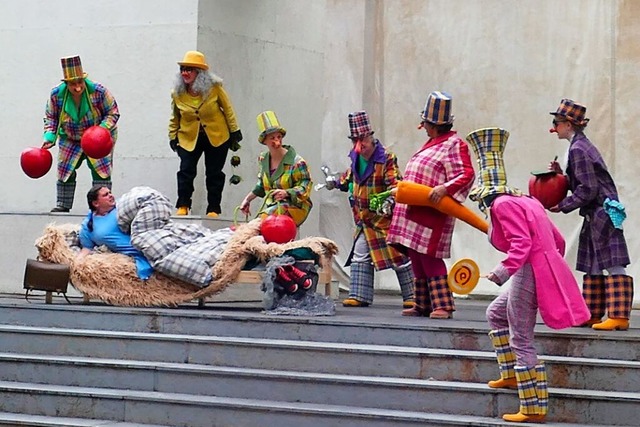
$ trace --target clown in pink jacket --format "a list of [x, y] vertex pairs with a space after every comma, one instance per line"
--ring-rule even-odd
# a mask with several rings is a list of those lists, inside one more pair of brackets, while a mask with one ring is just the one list
[[544, 208], [539, 201], [508, 186], [502, 156], [509, 134], [506, 130], [498, 128], [484, 128], [470, 133], [466, 138], [478, 158], [479, 174], [479, 185], [471, 191], [470, 198], [479, 202], [481, 210], [488, 211], [490, 218], [489, 241], [498, 250], [506, 254], [505, 258], [487, 274], [488, 279], [501, 286], [510, 279], [510, 285], [487, 308], [487, 319], [491, 328], [489, 335], [496, 352], [500, 373], [500, 379], [488, 382], [490, 388], [517, 388], [520, 402], [519, 412], [503, 415], [504, 420], [514, 422], [544, 422], [548, 408], [547, 374], [544, 362], [538, 360], [534, 342], [534, 330], [538, 309], [545, 324], [555, 330], [580, 325], [589, 319], [590, 315], [572, 271], [564, 258], [565, 242], [559, 231], [548, 217]]

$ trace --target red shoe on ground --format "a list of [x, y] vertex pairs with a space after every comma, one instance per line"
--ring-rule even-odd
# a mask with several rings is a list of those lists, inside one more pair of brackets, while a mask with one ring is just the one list
[[282, 267], [287, 274], [292, 279], [305, 290], [308, 290], [312, 285], [312, 280], [304, 272], [292, 265], [286, 265]]
[[289, 294], [292, 294], [298, 291], [298, 285], [296, 282], [289, 274], [285, 269], [286, 265], [281, 267], [277, 267], [276, 272], [276, 278]]

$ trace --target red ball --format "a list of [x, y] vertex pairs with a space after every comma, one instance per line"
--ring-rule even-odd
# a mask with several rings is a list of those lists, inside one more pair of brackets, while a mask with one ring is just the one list
[[530, 178], [528, 186], [529, 188], [529, 194], [540, 201], [543, 206], [548, 209], [558, 204], [567, 196], [569, 185], [567, 177], [563, 174], [552, 172], [550, 172], [545, 174], [535, 175]]
[[20, 165], [25, 174], [30, 177], [36, 179], [45, 175], [51, 168], [53, 159], [49, 150], [43, 148], [31, 147], [22, 151], [20, 158]]
[[279, 215], [273, 214], [275, 215], [270, 215], [263, 219], [260, 230], [261, 233], [267, 243], [278, 243], [280, 244], [287, 243], [295, 239], [297, 232], [297, 226], [292, 218], [285, 214]]
[[96, 159], [100, 159], [110, 154], [113, 148], [113, 143], [110, 132], [106, 128], [99, 126], [92, 126], [84, 132], [81, 138], [81, 145], [82, 149], [87, 156]]

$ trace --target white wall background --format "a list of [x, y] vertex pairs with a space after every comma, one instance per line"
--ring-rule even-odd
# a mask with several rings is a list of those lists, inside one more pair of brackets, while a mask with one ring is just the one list
[[[629, 0], [583, 0], [520, 2], [505, 0], [283, 0], [116, 0], [104, 2], [26, 0], [19, 2], [0, 0], [0, 44], [3, 50], [0, 122], [5, 141], [0, 163], [4, 185], [0, 186], [0, 229], [10, 244], [0, 251], [0, 266], [9, 273], [0, 282], [0, 291], [17, 292], [21, 285], [24, 258], [34, 251], [25, 235], [37, 236], [42, 221], [16, 221], [14, 213], [46, 213], [55, 203], [55, 173], [35, 181], [26, 177], [19, 168], [19, 153], [26, 147], [41, 144], [43, 110], [49, 91], [61, 77], [59, 57], [80, 53], [86, 72], [114, 92], [122, 113], [114, 168], [114, 190], [117, 195], [136, 185], [150, 185], [175, 199], [177, 158], [166, 145], [171, 86], [184, 51], [194, 49], [204, 51], [213, 70], [222, 77], [236, 109], [244, 136], [240, 173], [245, 181], [224, 191], [223, 210], [227, 218], [253, 184], [259, 150], [255, 117], [260, 111], [272, 108], [288, 131], [286, 140], [309, 161], [315, 181], [321, 181], [320, 165], [327, 164], [337, 170], [348, 167], [347, 113], [364, 108], [369, 110], [377, 136], [398, 155], [402, 167], [427, 136], [416, 129], [419, 113], [430, 90], [445, 90], [454, 96], [455, 129], [463, 136], [479, 127], [500, 126], [512, 132], [505, 156], [510, 184], [526, 190], [530, 171], [544, 168], [555, 155], [563, 156], [568, 144], [548, 134], [552, 112], [564, 96], [588, 106], [588, 136], [600, 149], [611, 170], [630, 217], [624, 226], [632, 259], [630, 274], [638, 276], [637, 256], [640, 251], [639, 194], [635, 169], [640, 150], [635, 140], [640, 131], [636, 116], [640, 106], [639, 65], [640, 3]], [[350, 246], [352, 219], [345, 194], [325, 191], [312, 194], [315, 206], [302, 234], [319, 234], [336, 240], [343, 251], [338, 261], [344, 261]], [[485, 272], [500, 259], [481, 233], [460, 222], [455, 233], [452, 262], [461, 257], [475, 258]], [[576, 215], [551, 214], [569, 242], [568, 262], [573, 266], [581, 218]], [[91, 184], [88, 169], [81, 169], [74, 213], [84, 214], [83, 189]], [[197, 178], [194, 213], [204, 209], [203, 170]], [[398, 289], [393, 275], [379, 274], [379, 288]], [[495, 286], [481, 282], [476, 293], [497, 293]]]
[[[325, 58], [325, 116], [323, 130], [323, 160], [338, 170], [347, 167], [348, 134], [347, 113], [363, 108], [368, 109], [380, 140], [397, 154], [402, 167], [426, 139], [425, 133], [416, 129], [427, 94], [434, 90], [445, 90], [454, 96], [455, 129], [463, 137], [477, 128], [495, 126], [506, 128], [511, 134], [505, 157], [509, 183], [526, 191], [530, 171], [544, 169], [555, 156], [563, 157], [569, 144], [548, 133], [552, 117], [547, 113], [555, 110], [561, 98], [571, 98], [586, 105], [591, 121], [586, 133], [601, 151], [611, 170], [628, 213], [625, 231], [632, 261], [629, 271], [635, 277], [640, 271], [636, 262], [640, 248], [640, 224], [637, 218], [639, 194], [635, 170], [640, 151], [635, 140], [640, 132], [640, 125], [635, 118], [640, 107], [640, 89], [637, 70], [640, 65], [640, 48], [636, 41], [640, 32], [640, 1], [583, 0], [522, 2], [503, 0], [384, 0], [328, 1]], [[490, 270], [502, 257], [487, 244], [486, 236], [459, 221], [454, 236], [451, 264], [461, 257], [477, 259], [482, 271]], [[321, 233], [348, 247], [350, 236], [344, 232], [352, 223], [344, 194], [324, 192]], [[575, 212], [569, 215], [550, 214], [568, 241], [568, 263], [575, 265], [577, 242], [582, 220]], [[379, 274], [379, 287], [398, 290], [394, 274]], [[499, 290], [491, 283], [481, 280], [474, 293], [495, 294]], [[466, 204], [477, 212], [475, 204]], [[575, 272], [580, 283], [582, 274]], [[640, 291], [634, 299], [640, 302]]]
[[[172, 196], [175, 192], [175, 171], [178, 165], [176, 156], [168, 149], [167, 128], [170, 106], [169, 93], [178, 61], [187, 50], [197, 46], [197, 0], [153, 0], [90, 2], [67, 0], [52, 2], [31, 0], [22, 2], [3, 0], [0, 4], [0, 42], [6, 58], [1, 65], [5, 82], [0, 87], [0, 96], [6, 103], [0, 118], [7, 143], [0, 159], [5, 182], [14, 184], [0, 186], [0, 200], [4, 201], [3, 212], [46, 212], [55, 205], [55, 169], [39, 180], [31, 180], [24, 175], [19, 166], [19, 153], [28, 146], [40, 146], [42, 142], [42, 118], [49, 93], [62, 77], [60, 57], [79, 54], [88, 77], [105, 85], [115, 96], [120, 109], [119, 136], [115, 151], [113, 182], [115, 194], [120, 194], [135, 185], [146, 184]], [[90, 170], [84, 165], [79, 171], [74, 212], [86, 213], [84, 195], [91, 184]]]

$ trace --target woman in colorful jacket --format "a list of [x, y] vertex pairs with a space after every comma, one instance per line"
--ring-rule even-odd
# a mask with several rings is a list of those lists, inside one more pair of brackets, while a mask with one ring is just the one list
[[294, 221], [298, 227], [305, 221], [312, 207], [310, 196], [312, 182], [306, 162], [290, 145], [283, 145], [282, 141], [286, 133], [286, 129], [282, 127], [273, 111], [265, 111], [256, 117], [260, 134], [258, 139], [261, 144], [267, 145], [268, 151], [261, 153], [258, 159], [260, 170], [255, 188], [245, 196], [240, 206], [241, 211], [250, 216], [250, 202], [258, 197], [264, 198], [263, 204], [256, 215], [261, 216], [283, 213], [289, 215]]
[[[577, 263], [577, 270], [584, 272], [583, 285], [583, 296], [591, 312], [591, 319], [584, 324], [598, 330], [628, 330], [634, 292], [633, 278], [626, 274], [626, 266], [631, 263], [622, 227], [624, 216], [624, 208], [620, 202], [615, 184], [599, 151], [583, 133], [589, 119], [585, 117], [587, 108], [568, 99], [563, 99], [558, 109], [550, 114], [554, 116], [553, 125], [558, 138], [570, 141], [566, 170], [571, 193], [556, 206], [549, 208], [553, 212], [569, 213], [577, 209], [584, 220], [579, 239]], [[550, 166], [559, 173], [563, 170], [556, 161]], [[606, 311], [608, 316], [608, 320], [602, 321]]]
[[[338, 180], [336, 187], [342, 191], [351, 193], [352, 209], [356, 226], [353, 245], [346, 264], [350, 269], [350, 286], [349, 297], [342, 301], [345, 307], [367, 307], [374, 301], [374, 269], [379, 271], [391, 268], [395, 270], [400, 286], [405, 309], [413, 307], [413, 284], [414, 278], [409, 259], [398, 251], [386, 243], [386, 236], [391, 222], [392, 204], [385, 205], [385, 209], [378, 212], [370, 209], [370, 196], [395, 188], [401, 177], [395, 154], [387, 150], [378, 139], [374, 138], [368, 115], [365, 110], [349, 114], [350, 140], [354, 143], [349, 155], [351, 166]], [[333, 187], [333, 181], [327, 180], [327, 189]]]
[[239, 143], [242, 139], [242, 134], [237, 123], [235, 113], [229, 97], [223, 87], [221, 78], [208, 71], [209, 67], [203, 53], [189, 50], [179, 64], [180, 70], [172, 95], [172, 113], [169, 124], [169, 137], [171, 149], [176, 152], [180, 158], [180, 166], [177, 176], [178, 199], [176, 203], [177, 215], [187, 215], [191, 208], [198, 162], [204, 152], [207, 196], [206, 216], [217, 217], [221, 212], [221, 202], [226, 176], [223, 171], [229, 149], [236, 152], [240, 147]]
[[519, 412], [503, 415], [504, 420], [512, 422], [544, 422], [548, 408], [547, 374], [544, 362], [539, 361], [534, 343], [534, 330], [538, 309], [545, 324], [554, 329], [562, 329], [578, 325], [589, 319], [589, 311], [580, 294], [580, 290], [571, 270], [564, 258], [565, 242], [561, 234], [548, 217], [542, 205], [532, 197], [524, 196], [519, 191], [508, 186], [503, 159], [503, 153], [509, 134], [506, 130], [498, 128], [487, 128], [472, 132], [466, 138], [478, 157], [479, 171], [479, 185], [471, 191], [470, 198], [479, 203], [481, 211], [489, 210], [491, 223], [488, 234], [490, 243], [506, 256], [486, 277], [500, 286], [511, 278], [511, 285], [490, 304], [487, 310], [487, 319], [491, 328], [489, 335], [496, 352], [501, 377], [487, 384], [492, 388], [517, 388], [520, 402]]
[[44, 120], [44, 132], [42, 148], [49, 149], [58, 143], [59, 147], [57, 166], [57, 198], [56, 205], [50, 212], [69, 212], [73, 206], [76, 184], [76, 171], [85, 159], [92, 174], [93, 185], [101, 185], [111, 188], [111, 180], [113, 152], [100, 159], [94, 159], [86, 156], [80, 144], [81, 137], [86, 130], [93, 126], [99, 125], [109, 130], [114, 145], [117, 138], [117, 122], [120, 116], [117, 104], [112, 94], [101, 84], [89, 80], [83, 71], [80, 56], [62, 57], [63, 83], [52, 89], [46, 108]]
[[[396, 246], [407, 252], [411, 261], [415, 278], [415, 307], [403, 311], [404, 316], [427, 316], [437, 319], [451, 318], [455, 308], [452, 294], [447, 283], [447, 269], [443, 259], [450, 257], [450, 246], [456, 219], [428, 206], [410, 206], [403, 204], [396, 204], [387, 239], [388, 243]], [[409, 160], [404, 173], [404, 180], [433, 187], [430, 198], [433, 203], [437, 203], [447, 194], [462, 203], [466, 198], [471, 188], [475, 175], [466, 143], [452, 129], [454, 117], [451, 110], [452, 102], [451, 96], [443, 92], [433, 92], [428, 95], [425, 107], [421, 115], [421, 127], [425, 128], [429, 138], [419, 150]]]

